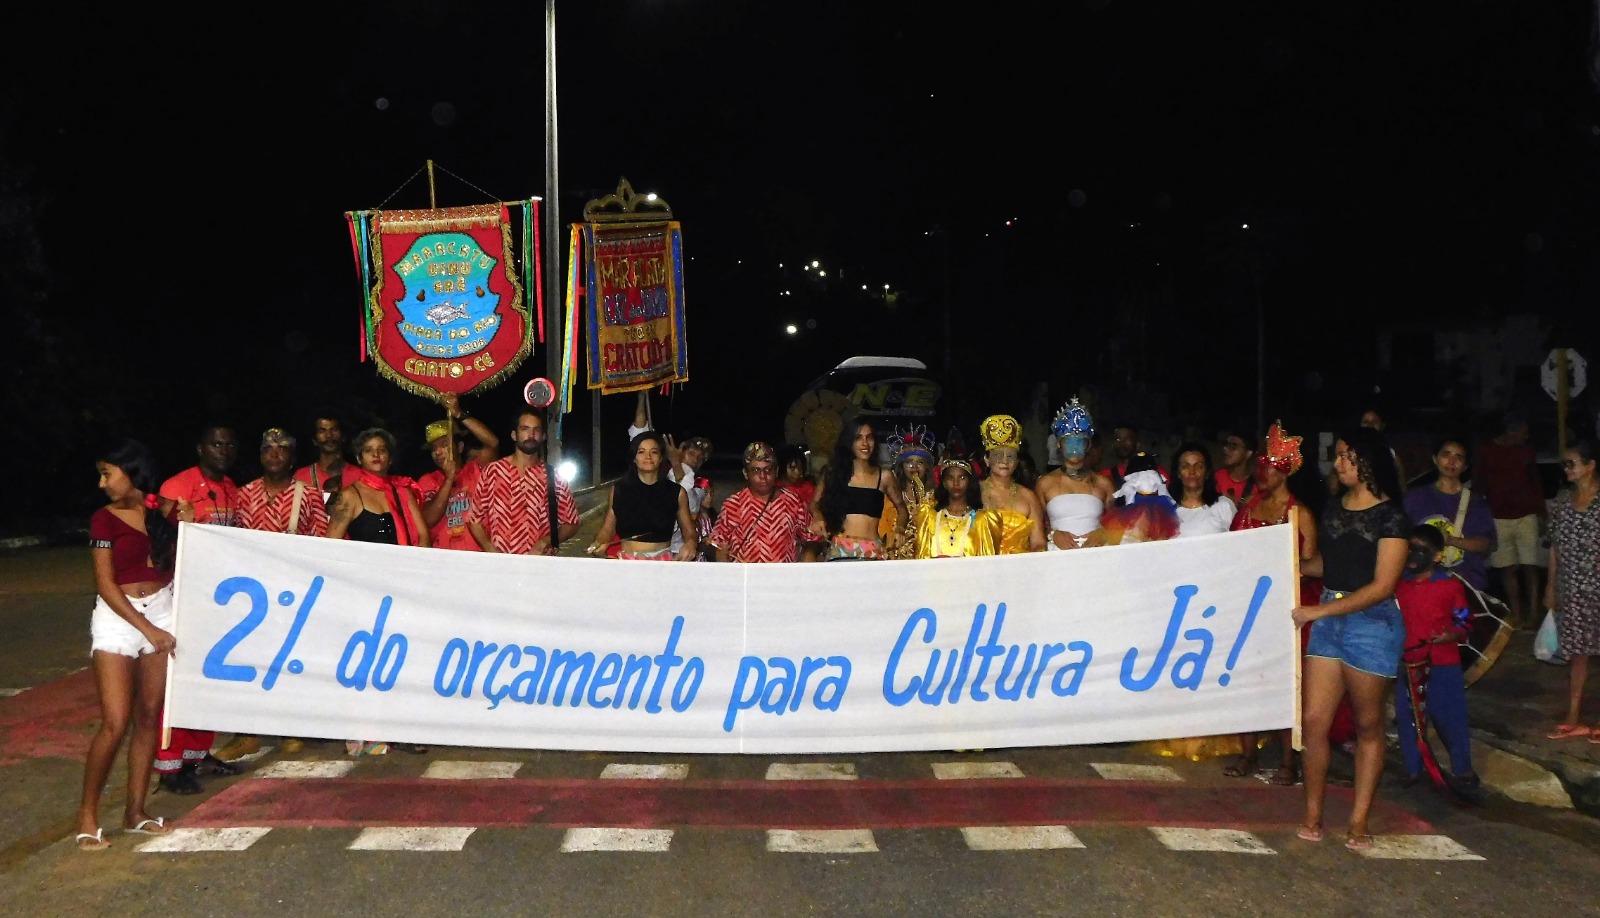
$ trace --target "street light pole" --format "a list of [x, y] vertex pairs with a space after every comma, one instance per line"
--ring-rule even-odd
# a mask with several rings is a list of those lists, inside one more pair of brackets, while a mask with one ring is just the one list
[[[555, 0], [545, 0], [545, 148], [546, 152], [544, 226], [546, 303], [546, 377], [560, 386], [563, 354], [561, 319], [560, 221], [558, 186], [558, 140], [557, 125]], [[551, 551], [555, 554], [560, 542], [555, 469], [561, 457], [560, 443], [547, 416], [545, 435], [546, 494]], [[559, 414], [560, 400], [555, 403]]]

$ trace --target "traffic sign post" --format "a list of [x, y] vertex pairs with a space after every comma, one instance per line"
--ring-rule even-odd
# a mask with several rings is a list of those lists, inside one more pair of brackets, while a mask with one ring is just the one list
[[1558, 451], [1564, 455], [1567, 441], [1566, 418], [1569, 400], [1582, 392], [1586, 386], [1586, 360], [1574, 350], [1558, 347], [1550, 352], [1541, 367], [1541, 383], [1543, 388], [1557, 403], [1558, 437]]

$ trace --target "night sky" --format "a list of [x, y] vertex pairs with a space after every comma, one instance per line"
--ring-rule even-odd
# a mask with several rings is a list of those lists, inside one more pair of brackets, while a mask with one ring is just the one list
[[[903, 2], [781, 4], [694, 0], [557, 4], [560, 214], [564, 225], [623, 178], [668, 200], [684, 229], [691, 382], [659, 404], [668, 431], [711, 436], [724, 453], [755, 437], [781, 439], [783, 415], [804, 384], [853, 353], [920, 357], [942, 378], [950, 421], [972, 427], [989, 412], [1025, 413], [1031, 385], [1047, 382], [1054, 405], [1090, 385], [1128, 417], [1203, 428], [1255, 417], [1255, 295], [1266, 314], [1268, 415], [1342, 421], [1376, 398], [1396, 416], [1426, 402], [1430, 353], [1379, 369], [1376, 336], [1487, 324], [1527, 312], [1595, 360], [1593, 308], [1600, 286], [1600, 137], [1590, 3], [1304, 4], [1086, 1], [950, 6]], [[245, 480], [260, 429], [281, 423], [306, 439], [316, 406], [336, 405], [350, 430], [377, 421], [394, 427], [413, 473], [424, 471], [419, 430], [436, 412], [358, 361], [360, 295], [343, 215], [347, 210], [427, 207], [426, 160], [434, 160], [441, 207], [545, 195], [542, 4], [397, 2], [220, 8], [197, 17], [34, 4], [10, 23], [0, 115], [0, 294], [12, 345], [0, 409], [52, 462], [30, 513], [93, 505], [92, 452], [110, 435], [140, 435], [172, 471], [191, 463], [195, 428], [216, 419], [237, 427]], [[505, 385], [466, 404], [503, 430], [528, 378], [545, 373], [542, 349]], [[605, 399], [606, 469], [618, 463], [632, 396]], [[588, 449], [589, 397], [564, 427], [569, 452]], [[816, 259], [826, 279], [797, 269]]]

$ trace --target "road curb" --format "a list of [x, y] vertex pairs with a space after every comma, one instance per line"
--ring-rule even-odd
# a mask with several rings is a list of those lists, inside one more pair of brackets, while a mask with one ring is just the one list
[[[1600, 817], [1600, 765], [1560, 754], [1552, 754], [1530, 745], [1475, 728], [1471, 730], [1476, 765], [1480, 746], [1488, 753], [1477, 767], [1486, 786], [1513, 799], [1544, 806], [1574, 809], [1589, 816]], [[1490, 770], [1497, 771], [1491, 778]]]

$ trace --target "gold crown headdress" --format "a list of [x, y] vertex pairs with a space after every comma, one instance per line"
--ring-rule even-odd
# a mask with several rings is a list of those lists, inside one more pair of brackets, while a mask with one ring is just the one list
[[742, 454], [742, 462], [747, 465], [752, 462], [759, 461], [771, 462], [775, 461], [775, 452], [772, 446], [762, 441], [755, 441], [747, 445]]
[[1303, 461], [1300, 446], [1303, 438], [1299, 436], [1287, 436], [1283, 430], [1281, 420], [1277, 420], [1268, 430], [1266, 441], [1266, 453], [1258, 460], [1277, 469], [1290, 476], [1300, 469]]
[[993, 415], [984, 420], [980, 428], [980, 432], [985, 449], [990, 450], [1005, 448], [1020, 450], [1023, 435], [1020, 424], [1014, 417], [1007, 415]]

